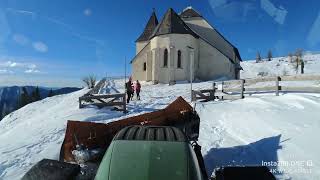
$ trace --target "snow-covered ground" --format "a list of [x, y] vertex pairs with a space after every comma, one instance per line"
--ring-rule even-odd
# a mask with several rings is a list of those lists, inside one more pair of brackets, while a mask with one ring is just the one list
[[279, 179], [318, 179], [320, 176], [320, 146], [318, 138], [320, 137], [320, 94], [284, 94], [278, 97], [273, 95], [251, 97], [239, 100], [220, 103], [221, 102], [209, 102], [200, 104], [196, 106], [201, 119], [200, 138], [199, 142], [203, 147], [203, 152], [207, 170], [211, 173], [213, 169], [220, 166], [241, 165], [261, 165], [264, 163], [271, 163], [280, 162], [280, 165], [270, 164], [264, 164], [269, 166]]
[[[294, 63], [290, 63], [290, 61], [288, 57], [278, 57], [272, 59], [274, 60], [270, 61], [265, 60], [259, 63], [256, 63], [255, 60], [247, 61], [242, 62], [241, 65], [243, 67], [243, 71], [241, 71], [241, 78], [254, 78], [258, 76], [276, 76], [291, 75], [295, 75], [296, 71], [294, 67]], [[305, 74], [315, 74], [320, 73], [320, 64], [319, 62], [320, 58], [320, 54], [307, 54], [302, 57], [305, 63]], [[300, 71], [300, 66], [299, 69], [298, 74]], [[291, 58], [294, 60], [295, 57]]]
[[[279, 179], [317, 179], [320, 175], [320, 159], [318, 154], [320, 147], [316, 137], [320, 137], [320, 94], [281, 94], [277, 97], [271, 94], [257, 94], [241, 100], [231, 101], [219, 101], [203, 103], [197, 103], [196, 107], [201, 119], [199, 144], [203, 146], [202, 150], [208, 172], [211, 173], [215, 167], [231, 165], [262, 165], [263, 162], [268, 163], [280, 162], [285, 163], [277, 166], [272, 164], [267, 165], [273, 170]], [[78, 109], [78, 98], [89, 91], [85, 89], [69, 94], [51, 97], [28, 105], [15, 112], [8, 115], [0, 123], [0, 179], [20, 179], [29, 168], [43, 158], [58, 159], [61, 144], [64, 136], [67, 120], [74, 120], [100, 122], [108, 122], [131, 116], [164, 108], [179, 96], [181, 96], [190, 102], [190, 84], [182, 82], [172, 86], [162, 84], [152, 85], [148, 83], [142, 83], [141, 101], [133, 100], [128, 106], [129, 113], [125, 115], [120, 112], [112, 111], [107, 108], [99, 109], [92, 107]], [[292, 67], [277, 59], [273, 61], [260, 63], [248, 62], [241, 63], [244, 69], [242, 77], [255, 77], [261, 71], [267, 71], [275, 74], [283, 72], [279, 67]], [[124, 80], [111, 80], [99, 91], [103, 93], [124, 92]], [[313, 56], [314, 60], [306, 63], [306, 73], [320, 73], [320, 56]], [[194, 89], [212, 88], [212, 82], [199, 82], [192, 85]]]

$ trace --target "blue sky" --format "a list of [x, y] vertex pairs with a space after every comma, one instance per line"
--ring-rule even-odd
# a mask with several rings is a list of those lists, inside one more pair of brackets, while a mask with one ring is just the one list
[[270, 48], [273, 52], [274, 56], [285, 55], [299, 47], [309, 51], [320, 51], [320, 1], [316, 0], [238, 0], [191, 0], [187, 1], [173, 0], [150, 1], [146, 0], [121, 0], [115, 1], [93, 0], [0, 0], [0, 86], [13, 85], [68, 86], [79, 86], [81, 83], [80, 79], [85, 75], [94, 74], [100, 77], [106, 75], [119, 76], [124, 74], [124, 59], [127, 58], [127, 65], [130, 72], [130, 64], [128, 63], [135, 54], [135, 41], [142, 31], [154, 7], [159, 20], [170, 6], [180, 13], [186, 6], [191, 6], [199, 12], [221, 33], [238, 48], [243, 59], [254, 59], [258, 50], [264, 57]]

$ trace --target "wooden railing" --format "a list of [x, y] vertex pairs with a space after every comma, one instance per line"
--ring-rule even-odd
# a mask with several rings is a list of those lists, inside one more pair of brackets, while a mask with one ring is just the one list
[[98, 107], [103, 108], [101, 107], [111, 106], [115, 107], [115, 110], [120, 110], [126, 113], [126, 97], [125, 93], [116, 93], [118, 94], [114, 94], [96, 95], [90, 95], [79, 97], [79, 108], [82, 108], [89, 105], [94, 105]]
[[98, 94], [100, 89], [104, 86], [106, 82], [106, 78], [104, 78], [98, 82], [87, 94], [92, 94], [90, 95], [94, 94]]
[[[293, 76], [287, 76], [267, 77], [251, 79], [246, 79], [223, 81], [213, 82], [212, 88], [208, 89], [200, 90], [192, 90], [192, 101], [199, 100], [208, 100], [206, 101], [217, 99], [241, 99], [245, 97], [245, 94], [253, 94], [259, 92], [271, 93], [273, 92], [278, 96], [280, 92], [297, 92], [316, 93], [320, 93], [320, 82], [318, 86], [294, 86], [280, 85], [280, 82], [305, 81], [320, 81], [320, 75], [297, 75]], [[267, 83], [266, 85], [262, 84], [259, 87], [259, 83]], [[251, 87], [255, 85], [258, 85], [258, 87]]]

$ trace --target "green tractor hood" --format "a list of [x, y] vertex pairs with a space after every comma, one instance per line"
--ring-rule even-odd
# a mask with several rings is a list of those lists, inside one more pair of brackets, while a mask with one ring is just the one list
[[112, 142], [100, 165], [99, 169], [96, 176], [96, 180], [164, 180], [162, 179], [171, 180], [179, 180], [200, 179], [200, 174], [197, 178], [197, 171], [194, 163], [196, 163], [192, 158], [190, 150], [191, 146], [185, 142], [152, 141], [139, 141], [117, 140]]

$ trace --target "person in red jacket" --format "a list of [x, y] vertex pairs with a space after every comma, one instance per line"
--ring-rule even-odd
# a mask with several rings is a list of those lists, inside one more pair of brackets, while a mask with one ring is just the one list
[[136, 93], [137, 99], [140, 100], [140, 97], [141, 85], [138, 80], [137, 80], [135, 84], [135, 88], [134, 89]]

